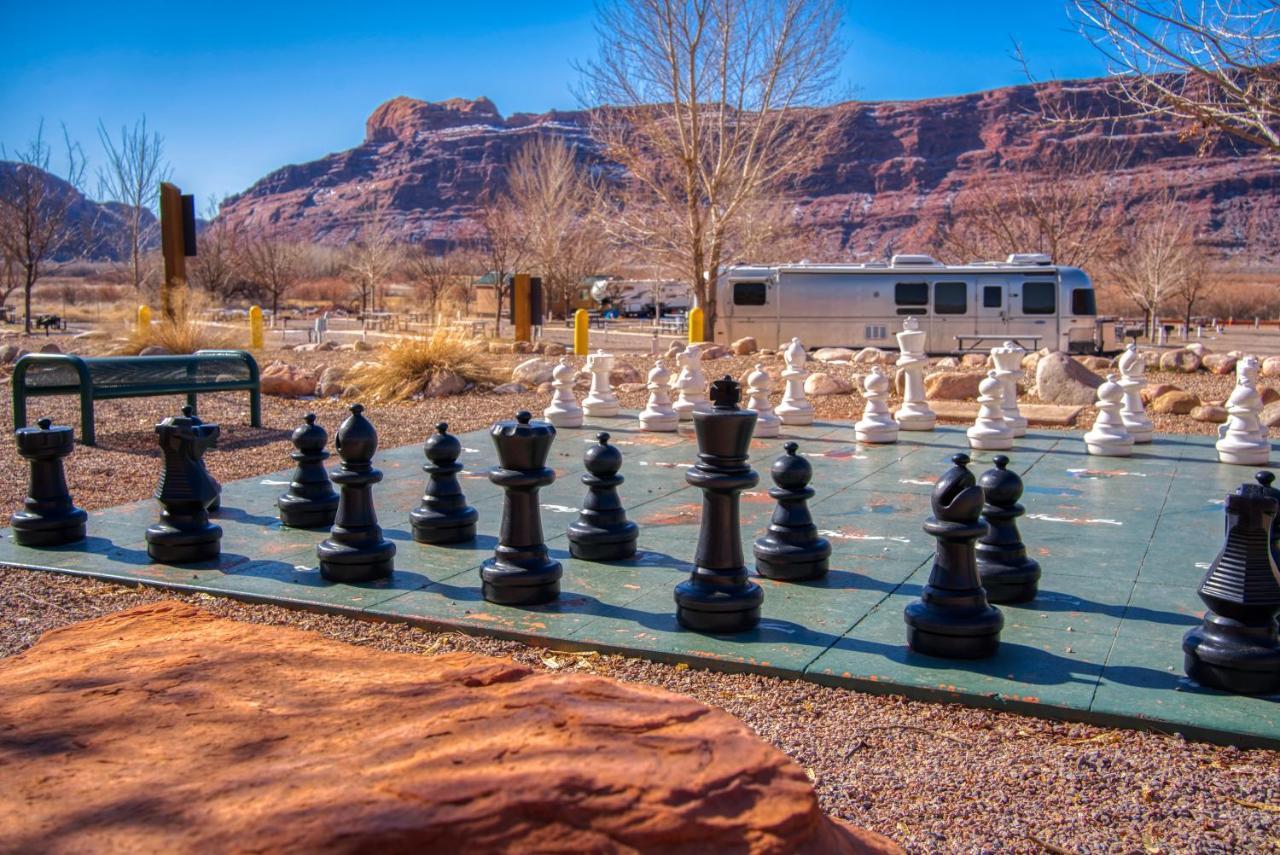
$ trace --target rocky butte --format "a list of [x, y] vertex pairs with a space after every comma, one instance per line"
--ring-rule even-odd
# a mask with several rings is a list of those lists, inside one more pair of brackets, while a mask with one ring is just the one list
[[[847, 102], [825, 108], [833, 114], [834, 131], [815, 144], [812, 167], [794, 186], [802, 222], [850, 254], [878, 257], [893, 250], [928, 250], [927, 237], [960, 193], [982, 181], [1032, 180], [1045, 172], [1046, 159], [1063, 146], [1100, 147], [1105, 139], [1098, 128], [1080, 132], [1042, 122], [1044, 110], [1069, 105], [1077, 116], [1119, 112], [1102, 79], [1017, 86], [952, 97], [892, 102]], [[579, 156], [616, 181], [620, 170], [608, 169], [589, 133], [586, 112], [502, 115], [488, 98], [430, 103], [399, 96], [377, 107], [367, 120], [364, 142], [355, 148], [277, 170], [225, 203], [221, 216], [252, 226], [272, 226], [293, 238], [341, 244], [356, 236], [376, 205], [386, 205], [385, 221], [402, 239], [439, 244], [474, 233], [478, 201], [485, 190], [501, 182], [514, 153], [533, 136], [557, 135], [579, 146]], [[1113, 171], [1124, 207], [1138, 205], [1169, 188], [1178, 194], [1198, 232], [1222, 252], [1239, 250], [1280, 220], [1280, 168], [1244, 144], [1223, 140], [1203, 152], [1173, 129], [1149, 120], [1129, 120], [1107, 129], [1111, 143], [1120, 142], [1130, 154], [1122, 167]]]

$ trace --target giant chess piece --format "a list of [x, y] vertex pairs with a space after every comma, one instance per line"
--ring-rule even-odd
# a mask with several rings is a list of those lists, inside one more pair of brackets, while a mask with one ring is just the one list
[[927, 404], [924, 386], [924, 370], [928, 362], [925, 350], [926, 331], [921, 330], [915, 316], [907, 316], [903, 323], [903, 330], [896, 335], [901, 353], [895, 365], [904, 373], [903, 402], [894, 416], [900, 428], [909, 431], [932, 431], [936, 425], [936, 416]]
[[993, 369], [980, 383], [978, 401], [980, 408], [974, 423], [966, 432], [971, 448], [978, 450], [1010, 450], [1013, 446], [1014, 432], [1004, 416], [1003, 401], [1004, 390], [1002, 382]]
[[979, 575], [990, 603], [1011, 604], [1030, 601], [1036, 596], [1041, 572], [1039, 564], [1028, 556], [1017, 526], [1017, 518], [1026, 513], [1019, 501], [1023, 491], [1023, 483], [1017, 473], [1006, 469], [1010, 459], [1002, 454], [993, 458], [994, 468], [983, 473], [978, 482], [986, 495], [981, 518], [988, 524], [988, 533], [980, 538], [976, 547], [976, 556]]
[[749, 398], [747, 408], [757, 412], [757, 420], [753, 436], [760, 438], [771, 438], [780, 435], [781, 421], [774, 411], [770, 401], [770, 396], [772, 389], [772, 380], [762, 364], [756, 364], [754, 370], [748, 374], [746, 379]]
[[671, 432], [677, 430], [680, 418], [678, 413], [673, 409], [670, 392], [671, 375], [661, 360], [657, 360], [648, 375], [648, 388], [650, 392], [646, 407], [638, 416], [641, 430], [653, 432]]
[[1128, 433], [1120, 414], [1124, 391], [1117, 381], [1116, 375], [1110, 374], [1097, 390], [1097, 401], [1095, 405], [1098, 412], [1092, 429], [1084, 434], [1083, 438], [1089, 454], [1100, 456], [1126, 457], [1131, 455], [1134, 442], [1132, 435]]
[[1145, 412], [1140, 390], [1145, 386], [1146, 357], [1138, 351], [1136, 343], [1130, 342], [1119, 358], [1118, 367], [1120, 374], [1119, 384], [1124, 391], [1124, 398], [1121, 414], [1122, 421], [1126, 429], [1133, 437], [1135, 443], [1151, 443], [1155, 426]]
[[424, 442], [424, 453], [428, 461], [423, 467], [428, 476], [425, 493], [419, 507], [410, 512], [410, 517], [413, 539], [421, 543], [441, 545], [467, 542], [475, 539], [478, 512], [468, 504], [457, 476], [464, 467], [457, 461], [463, 449], [458, 438], [448, 432], [448, 423], [441, 422], [436, 425], [436, 432]]
[[805, 383], [809, 373], [804, 369], [807, 358], [807, 352], [798, 337], [794, 337], [783, 352], [784, 361], [787, 366], [782, 375], [785, 386], [782, 400], [775, 411], [784, 426], [801, 426], [813, 424], [814, 419], [814, 407], [806, 398]]
[[1027, 419], [1021, 414], [1018, 404], [1018, 382], [1024, 375], [1022, 368], [1022, 360], [1027, 352], [1013, 341], [1005, 341], [1002, 346], [991, 348], [991, 358], [995, 365], [996, 375], [1002, 386], [1002, 410], [1015, 438], [1025, 436], [1028, 425]]
[[757, 413], [739, 408], [740, 392], [738, 383], [728, 376], [711, 384], [711, 399], [714, 405], [710, 412], [696, 412], [694, 418], [698, 449], [698, 463], [686, 472], [686, 482], [704, 491], [700, 529], [692, 577], [676, 586], [677, 621], [690, 630], [712, 633], [730, 633], [750, 630], [758, 624], [764, 591], [749, 579], [742, 552], [738, 494], [758, 484], [758, 474], [748, 466], [748, 452]]
[[63, 460], [74, 451], [74, 432], [71, 426], [53, 425], [51, 419], [41, 418], [35, 427], [24, 427], [16, 431], [17, 452], [29, 462], [29, 486], [22, 510], [13, 514], [11, 522], [14, 540], [20, 545], [32, 547], [48, 547], [78, 542], [86, 537], [87, 512], [75, 506], [66, 483]]
[[[1260, 471], [1255, 474], [1255, 481], [1264, 488], [1265, 494], [1280, 502], [1280, 489], [1273, 487], [1276, 477], [1271, 471]], [[1270, 534], [1271, 551], [1273, 560], [1280, 568], [1280, 525], [1278, 520], [1272, 522]]]
[[638, 526], [627, 518], [616, 488], [625, 480], [618, 472], [622, 464], [622, 453], [608, 442], [610, 434], [602, 432], [597, 435], [597, 443], [588, 447], [584, 455], [584, 466], [587, 471], [580, 480], [589, 488], [578, 519], [569, 525], [567, 531], [571, 554], [577, 558], [592, 561], [621, 561], [635, 556]]
[[[1262, 365], [1256, 356], [1249, 354], [1239, 358], [1236, 368], [1237, 372], [1237, 385], [1244, 377], [1244, 382], [1252, 388], [1257, 391], [1259, 373]], [[1261, 422], [1260, 411], [1256, 437], [1261, 442], [1269, 444], [1269, 431], [1266, 425]], [[1259, 398], [1261, 403], [1261, 394]]]
[[328, 581], [355, 584], [390, 578], [394, 570], [395, 543], [384, 538], [376, 516], [371, 487], [382, 480], [383, 474], [371, 464], [377, 448], [377, 434], [373, 425], [363, 414], [364, 407], [358, 403], [350, 406], [350, 414], [336, 432], [335, 446], [342, 464], [332, 477], [340, 490], [340, 500], [335, 521], [329, 536], [317, 546], [320, 574]]
[[183, 564], [216, 559], [220, 553], [221, 528], [209, 522], [209, 507], [218, 498], [218, 492], [202, 461], [203, 454], [216, 444], [220, 431], [218, 425], [204, 423], [187, 413], [190, 408], [184, 408], [184, 415], [165, 419], [155, 427], [163, 457], [163, 471], [155, 496], [161, 507], [160, 521], [146, 529], [147, 552], [154, 561], [167, 564]]
[[976, 565], [974, 541], [987, 533], [987, 525], [979, 519], [984, 505], [984, 490], [975, 484], [974, 475], [966, 468], [970, 458], [964, 453], [953, 456], [954, 465], [937, 482], [931, 496], [933, 515], [925, 522], [924, 531], [937, 539], [935, 560], [921, 598], [908, 605], [904, 613], [908, 646], [915, 652], [945, 658], [977, 659], [992, 656], [997, 652], [1003, 620], [1000, 610], [990, 604], [981, 583]]
[[1280, 574], [1270, 545], [1278, 506], [1277, 499], [1265, 485], [1245, 484], [1226, 497], [1226, 536], [1223, 548], [1209, 568], [1199, 588], [1199, 596], [1208, 608], [1201, 626], [1189, 630], [1183, 637], [1186, 675], [1199, 684], [1237, 693], [1268, 695], [1280, 692], [1280, 639], [1277, 632], [1277, 614], [1280, 610]]
[[[1270, 443], [1260, 419], [1260, 414], [1263, 406], [1261, 397], [1256, 387], [1256, 358], [1246, 357], [1237, 362], [1237, 383], [1226, 403], [1228, 421], [1219, 427], [1219, 438], [1216, 444], [1219, 461], [1223, 463], [1249, 465], [1267, 465], [1270, 453]], [[1243, 364], [1248, 359], [1252, 359], [1252, 365]]]
[[890, 379], [877, 364], [863, 380], [865, 404], [862, 418], [854, 426], [856, 440], [863, 443], [884, 444], [896, 443], [898, 436], [898, 424], [894, 419], [887, 405], [889, 395]]
[[574, 388], [577, 372], [567, 356], [562, 358], [552, 371], [553, 397], [550, 404], [543, 412], [545, 420], [559, 428], [574, 428], [583, 426], [584, 413], [575, 396]]
[[562, 568], [559, 562], [551, 559], [544, 541], [538, 493], [540, 488], [553, 483], [556, 473], [545, 465], [556, 434], [556, 428], [548, 422], [532, 420], [528, 412], [520, 411], [514, 421], [498, 421], [489, 430], [499, 457], [499, 465], [489, 472], [490, 481], [503, 488], [505, 494], [499, 538], [494, 557], [485, 562], [481, 569], [482, 591], [485, 600], [496, 604], [527, 606], [551, 602], [559, 596]]
[[819, 536], [807, 504], [814, 495], [814, 490], [809, 486], [813, 472], [811, 464], [804, 457], [797, 455], [798, 445], [794, 441], [784, 444], [785, 454], [779, 457], [771, 467], [771, 476], [775, 484], [768, 493], [777, 503], [767, 533], [755, 541], [753, 549], [758, 574], [767, 578], [785, 581], [797, 581], [817, 579], [827, 575], [831, 547], [829, 542]]
[[691, 420], [694, 412], [700, 412], [709, 410], [706, 391], [707, 381], [701, 365], [702, 349], [699, 344], [690, 344], [676, 357], [681, 369], [675, 384], [678, 397], [674, 407], [681, 421]]
[[[215, 499], [208, 506], [208, 510], [212, 513], [219, 511], [221, 507], [222, 484], [208, 471], [205, 463], [202, 458], [198, 464], [205, 472], [205, 476], [212, 484], [216, 493]], [[205, 423], [195, 414], [195, 408], [190, 405], [184, 405], [181, 409], [183, 416], [191, 419], [193, 425], [201, 425]]]
[[290, 455], [296, 464], [287, 492], [280, 496], [277, 501], [281, 522], [290, 527], [306, 529], [328, 528], [332, 526], [339, 503], [339, 496], [334, 490], [324, 463], [331, 455], [325, 449], [328, 438], [326, 431], [316, 423], [316, 416], [309, 412], [304, 418], [305, 424], [296, 428], [291, 437], [295, 450]]
[[619, 402], [611, 387], [610, 376], [615, 356], [598, 349], [596, 353], [587, 357], [587, 370], [591, 375], [591, 383], [589, 391], [582, 404], [582, 408], [586, 416], [591, 418], [612, 417], [618, 416], [620, 411]]

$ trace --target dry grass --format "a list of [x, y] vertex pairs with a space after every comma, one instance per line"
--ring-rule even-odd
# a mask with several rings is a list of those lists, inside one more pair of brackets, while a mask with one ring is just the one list
[[360, 389], [362, 397], [377, 402], [404, 400], [425, 392], [433, 376], [442, 369], [454, 372], [469, 382], [492, 382], [496, 376], [494, 367], [488, 358], [482, 340], [470, 339], [442, 329], [427, 336], [407, 336], [382, 349], [375, 360], [356, 365], [347, 378]]
[[177, 289], [173, 296], [173, 316], [168, 318], [155, 308], [151, 324], [144, 328], [135, 327], [126, 341], [116, 352], [121, 355], [136, 355], [145, 348], [152, 346], [162, 347], [174, 354], [187, 354], [203, 349], [242, 347], [245, 343], [226, 331], [208, 324], [201, 316], [208, 306], [207, 298], [192, 289]]

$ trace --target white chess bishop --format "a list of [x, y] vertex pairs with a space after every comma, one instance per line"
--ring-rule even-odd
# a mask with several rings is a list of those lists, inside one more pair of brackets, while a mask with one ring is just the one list
[[1100, 456], [1125, 457], [1132, 454], [1134, 439], [1125, 426], [1120, 412], [1124, 395], [1124, 391], [1117, 381], [1117, 375], [1111, 373], [1097, 390], [1097, 401], [1095, 405], [1098, 413], [1093, 426], [1083, 437], [1089, 454]]
[[890, 380], [883, 372], [880, 366], [876, 365], [864, 379], [864, 396], [866, 400], [862, 419], [855, 423], [855, 436], [858, 442], [885, 444], [895, 443], [898, 438], [898, 423], [891, 414], [886, 402], [889, 396]]
[[1005, 341], [1002, 346], [991, 348], [991, 358], [995, 365], [996, 375], [1002, 386], [1002, 406], [1005, 418], [1013, 431], [1015, 437], [1025, 436], [1028, 424], [1027, 420], [1021, 413], [1018, 406], [1017, 383], [1024, 375], [1022, 368], [1022, 360], [1027, 352], [1014, 341]]
[[1004, 416], [1003, 403], [1003, 384], [993, 369], [980, 383], [978, 401], [980, 408], [974, 423], [966, 432], [971, 448], [978, 450], [1007, 450], [1013, 447], [1014, 432]]
[[610, 378], [614, 356], [598, 349], [595, 354], [589, 355], [587, 359], [587, 369], [592, 376], [590, 389], [582, 404], [585, 415], [592, 418], [611, 417], [619, 416], [620, 409], [619, 402], [611, 387]]
[[572, 428], [582, 426], [584, 414], [576, 399], [573, 388], [577, 372], [568, 357], [563, 357], [552, 372], [553, 396], [550, 405], [544, 409], [544, 418], [557, 428]]
[[673, 408], [670, 393], [671, 374], [661, 360], [657, 360], [648, 375], [648, 388], [650, 392], [646, 407], [638, 416], [641, 430], [656, 432], [669, 432], [677, 430], [680, 417]]
[[1237, 383], [1226, 403], [1228, 421], [1219, 427], [1219, 438], [1216, 444], [1219, 459], [1221, 463], [1260, 466], [1269, 464], [1270, 444], [1266, 429], [1261, 423], [1260, 414], [1263, 407], [1261, 396], [1256, 387], [1258, 360], [1252, 356], [1246, 356], [1237, 361]]
[[701, 366], [701, 347], [696, 344], [689, 344], [677, 358], [677, 362], [681, 369], [675, 384], [678, 397], [674, 407], [681, 421], [691, 420], [694, 412], [705, 412], [710, 410], [711, 406], [707, 396], [707, 382]]
[[790, 343], [784, 350], [783, 355], [786, 368], [781, 375], [785, 385], [783, 399], [775, 411], [783, 425], [798, 426], [813, 424], [814, 418], [814, 406], [807, 401], [804, 386], [808, 373], [804, 368], [807, 358], [807, 352], [797, 337], [793, 337]]
[[757, 412], [757, 420], [753, 435], [762, 438], [778, 437], [782, 422], [774, 411], [770, 401], [770, 395], [772, 391], [772, 380], [761, 364], [757, 364], [754, 369], [746, 378], [749, 398], [747, 408]]
[[1136, 343], [1130, 342], [1119, 358], [1118, 365], [1120, 376], [1118, 383], [1124, 392], [1121, 416], [1124, 426], [1133, 437], [1135, 443], [1148, 443], [1152, 441], [1154, 429], [1153, 423], [1147, 415], [1141, 397], [1141, 390], [1145, 385], [1146, 357], [1138, 351]]
[[894, 416], [900, 428], [909, 431], [932, 431], [936, 425], [936, 416], [927, 404], [924, 388], [924, 371], [927, 364], [927, 357], [924, 350], [927, 333], [920, 329], [915, 316], [907, 316], [903, 323], [903, 330], [896, 335], [901, 353], [895, 365], [904, 372], [903, 402]]

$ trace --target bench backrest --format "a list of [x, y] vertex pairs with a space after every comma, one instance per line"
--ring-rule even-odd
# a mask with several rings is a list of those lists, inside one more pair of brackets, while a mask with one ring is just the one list
[[24, 384], [25, 388], [70, 387], [79, 386], [82, 370], [87, 372], [91, 386], [100, 390], [177, 386], [188, 385], [207, 387], [254, 382], [258, 379], [257, 366], [251, 355], [242, 351], [200, 351], [195, 354], [128, 357], [79, 357], [70, 355], [40, 354], [26, 366]]

